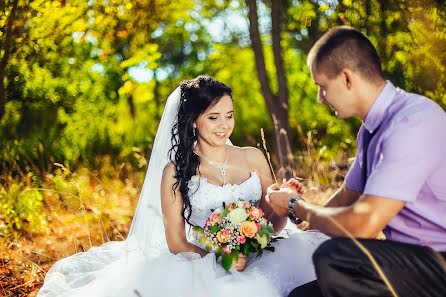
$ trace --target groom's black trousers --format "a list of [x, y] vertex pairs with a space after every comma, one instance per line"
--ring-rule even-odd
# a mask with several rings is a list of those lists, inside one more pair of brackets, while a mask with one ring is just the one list
[[[354, 297], [371, 296], [394, 296], [384, 282], [364, 252], [349, 238], [334, 238], [323, 243], [315, 252], [313, 256], [313, 261], [316, 269], [317, 281], [311, 282], [295, 289], [290, 293], [289, 297], [314, 297], [323, 296], [327, 297], [348, 296]], [[363, 239], [359, 241], [373, 256], [399, 297], [414, 296], [427, 296], [431, 297], [438, 296], [446, 297], [446, 252], [438, 253], [427, 247], [384, 240]]]

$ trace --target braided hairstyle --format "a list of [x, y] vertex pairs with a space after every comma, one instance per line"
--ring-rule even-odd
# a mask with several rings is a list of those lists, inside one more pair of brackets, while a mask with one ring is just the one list
[[[172, 129], [172, 147], [169, 152], [169, 157], [175, 167], [175, 175], [176, 181], [172, 187], [173, 191], [179, 190], [181, 195], [183, 204], [182, 213], [183, 218], [190, 224], [189, 220], [192, 213], [192, 209], [190, 201], [188, 183], [193, 176], [199, 173], [199, 166], [200, 162], [199, 158], [193, 151], [197, 137], [193, 125], [200, 115], [204, 113], [209, 108], [218, 103], [222, 96], [228, 95], [232, 98], [232, 92], [231, 88], [209, 76], [205, 75], [201, 75], [191, 80], [185, 81], [180, 85], [181, 91], [180, 104], [176, 122]], [[172, 159], [172, 153], [176, 155]]]

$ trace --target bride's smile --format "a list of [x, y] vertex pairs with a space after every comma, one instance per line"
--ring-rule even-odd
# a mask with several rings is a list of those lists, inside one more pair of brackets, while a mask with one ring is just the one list
[[201, 147], [205, 143], [212, 146], [223, 146], [231, 135], [234, 129], [233, 104], [232, 98], [225, 93], [218, 102], [211, 106], [201, 115], [200, 115], [196, 121], [196, 130], [198, 143]]

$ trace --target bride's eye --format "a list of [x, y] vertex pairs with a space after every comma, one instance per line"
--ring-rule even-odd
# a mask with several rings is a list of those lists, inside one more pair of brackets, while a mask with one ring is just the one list
[[218, 118], [216, 117], [209, 117], [210, 120], [216, 120]]
[[229, 115], [228, 114], [227, 119], [229, 119], [233, 118], [233, 114]]

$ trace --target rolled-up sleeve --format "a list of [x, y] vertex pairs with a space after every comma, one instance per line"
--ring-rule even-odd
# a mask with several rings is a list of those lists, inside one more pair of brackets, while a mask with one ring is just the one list
[[356, 155], [355, 159], [348, 172], [345, 179], [345, 186], [349, 189], [353, 191], [357, 191], [362, 192], [364, 187], [362, 180], [362, 170], [358, 159], [359, 159], [358, 155]]

